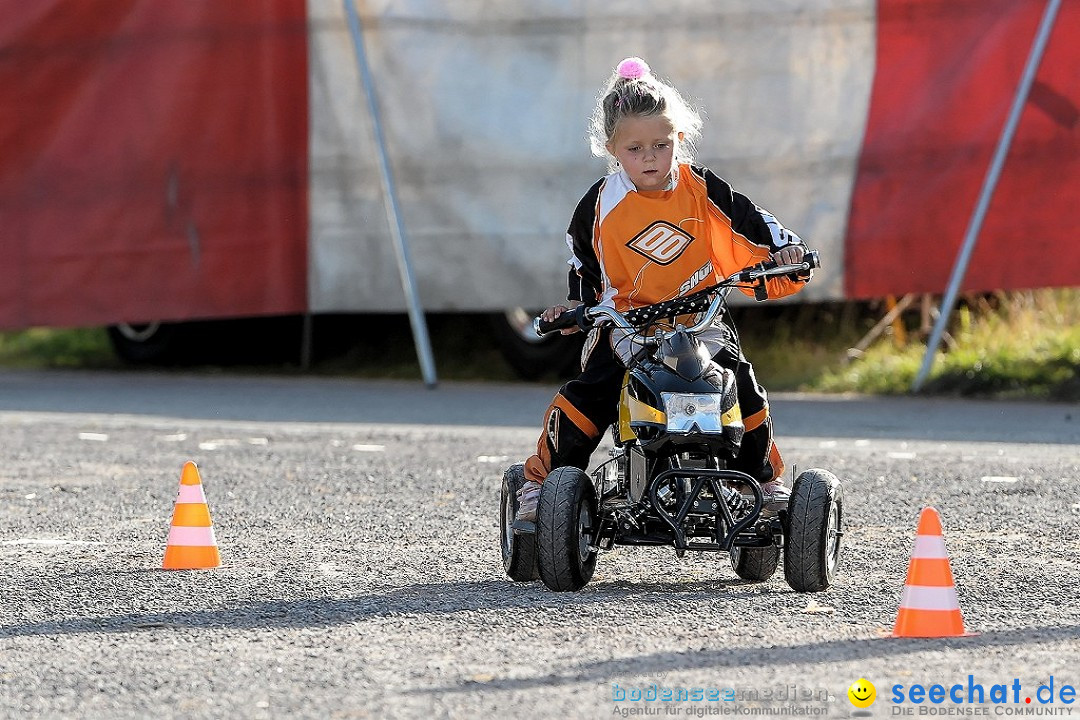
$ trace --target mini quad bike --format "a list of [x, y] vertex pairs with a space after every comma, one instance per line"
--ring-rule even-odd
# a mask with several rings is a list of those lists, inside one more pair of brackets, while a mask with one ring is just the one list
[[[746, 581], [763, 582], [773, 575], [783, 554], [785, 579], [795, 591], [821, 591], [831, 586], [838, 560], [843, 516], [842, 483], [831, 472], [812, 468], [795, 477], [787, 507], [769, 506], [757, 480], [728, 466], [738, 453], [744, 431], [733, 370], [716, 364], [698, 337], [723, 316], [731, 289], [752, 286], [758, 299], [764, 299], [766, 277], [803, 273], [818, 266], [817, 253], [808, 253], [803, 262], [794, 265], [758, 264], [702, 291], [621, 314], [608, 307], [580, 307], [548, 324], [536, 319], [536, 330], [542, 334], [577, 323], [584, 328], [606, 324], [629, 334], [640, 348], [631, 358], [622, 390], [611, 458], [589, 475], [575, 467], [555, 467], [542, 485], [535, 533], [518, 533], [511, 527], [517, 510], [517, 491], [524, 482], [523, 464], [512, 465], [504, 474], [501, 495], [501, 547], [505, 571], [515, 581], [541, 580], [553, 591], [580, 590], [592, 577], [599, 552], [620, 545], [673, 546], [680, 557], [688, 550], [728, 553], [735, 574]], [[699, 319], [689, 328], [674, 322], [676, 317], [690, 315]]]

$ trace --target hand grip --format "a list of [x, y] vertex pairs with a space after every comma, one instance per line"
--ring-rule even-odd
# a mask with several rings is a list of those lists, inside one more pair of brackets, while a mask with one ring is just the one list
[[534, 319], [534, 329], [539, 336], [543, 336], [556, 331], [582, 324], [581, 319], [586, 308], [583, 304], [573, 309], [564, 312], [554, 320], [550, 322], [546, 322], [540, 316]]

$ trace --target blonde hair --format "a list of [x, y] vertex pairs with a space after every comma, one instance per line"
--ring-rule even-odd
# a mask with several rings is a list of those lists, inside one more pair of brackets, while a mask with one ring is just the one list
[[696, 143], [701, 136], [702, 119], [699, 113], [674, 87], [653, 75], [648, 65], [639, 58], [628, 58], [619, 63], [599, 95], [589, 123], [589, 141], [594, 156], [607, 158], [610, 173], [618, 168], [618, 162], [607, 150], [620, 121], [627, 117], [648, 117], [662, 115], [668, 118], [676, 131], [683, 134], [682, 140], [676, 146], [676, 161], [681, 162], [692, 162]]

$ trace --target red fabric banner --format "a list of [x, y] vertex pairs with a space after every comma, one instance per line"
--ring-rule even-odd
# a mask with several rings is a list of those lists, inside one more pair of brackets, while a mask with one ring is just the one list
[[[846, 242], [845, 294], [856, 299], [890, 294], [944, 291], [1011, 105], [1047, 0], [878, 0], [877, 64], [867, 129], [859, 165]], [[1064, 2], [1020, 122], [962, 288], [970, 291], [1080, 285], [1080, 244], [1075, 237], [1080, 218], [1080, 70], [1080, 3]]]
[[0, 327], [69, 326], [303, 312], [306, 306], [308, 201], [307, 196], [308, 89], [305, 0], [97, 0], [0, 0]]

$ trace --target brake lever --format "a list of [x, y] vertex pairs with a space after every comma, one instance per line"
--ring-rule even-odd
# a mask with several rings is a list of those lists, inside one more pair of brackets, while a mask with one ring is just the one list
[[760, 302], [768, 299], [768, 290], [765, 277], [761, 276], [754, 285], [754, 294], [755, 300]]

